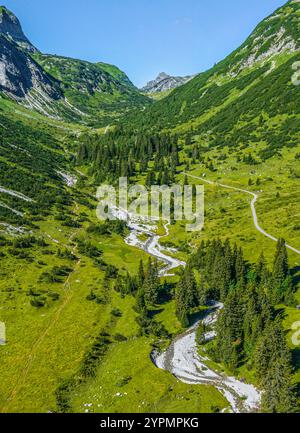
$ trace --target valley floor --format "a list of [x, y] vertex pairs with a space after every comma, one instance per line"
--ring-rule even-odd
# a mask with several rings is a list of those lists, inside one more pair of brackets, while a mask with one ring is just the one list
[[[78, 252], [75, 240], [79, 235], [90, 240], [103, 251], [103, 258], [106, 263], [118, 267], [123, 276], [128, 270], [132, 275], [137, 272], [140, 259], [146, 263], [149, 255], [132, 245], [126, 245], [123, 238], [117, 234], [109, 235], [87, 234], [87, 228], [91, 222], [97, 222], [94, 210], [75, 200], [77, 204], [73, 210], [76, 217], [86, 213], [88, 220], [79, 228], [66, 227], [52, 217], [44, 221], [39, 221], [36, 233], [45, 239], [47, 246], [35, 246], [29, 250], [29, 258], [20, 258], [9, 254], [9, 247], [0, 247], [4, 255], [0, 260], [0, 288], [1, 296], [0, 319], [6, 324], [7, 344], [0, 347], [0, 412], [57, 412], [57, 391], [64, 382], [77, 374], [84, 358], [99, 335], [106, 334], [109, 341], [107, 350], [100, 360], [95, 373], [69, 392], [68, 397], [72, 411], [79, 412], [208, 412], [228, 410], [229, 404], [220, 391], [211, 385], [184, 383], [167, 372], [156, 368], [150, 357], [155, 339], [140, 336], [134, 309], [135, 301], [132, 296], [123, 297], [112, 289], [104, 288], [105, 271], [98, 268], [90, 258]], [[290, 262], [296, 273], [300, 268], [299, 248], [300, 244], [299, 217], [299, 180], [290, 175], [289, 167], [298, 149], [286, 153], [287, 166], [283, 168], [277, 158], [255, 168], [241, 164], [239, 172], [230, 170], [235, 157], [219, 164], [217, 172], [209, 173], [200, 165], [192, 166], [189, 174], [195, 177], [195, 183], [206, 183], [206, 221], [204, 231], [196, 235], [186, 234], [184, 222], [168, 227], [169, 235], [161, 239], [161, 245], [179, 249], [174, 259], [184, 263], [188, 257], [186, 246], [192, 251], [202, 239], [229, 238], [245, 248], [246, 258], [251, 262], [255, 261], [263, 250], [270, 263], [276, 244], [254, 226], [249, 197], [243, 190], [259, 197], [255, 205], [259, 226], [273, 237], [284, 237], [294, 250], [289, 253]], [[174, 337], [183, 331], [176, 317], [174, 300], [159, 306], [155, 316]], [[292, 324], [300, 319], [300, 312], [295, 308], [286, 308], [285, 324], [290, 347], [294, 350], [297, 369], [294, 382], [299, 382], [300, 370], [298, 350], [291, 342]], [[68, 272], [60, 282], [50, 283], [41, 280], [41, 275], [55, 267], [68, 267]], [[47, 296], [46, 306], [39, 308], [31, 306], [32, 292], [38, 289]], [[58, 256], [58, 250], [67, 248], [78, 257], [74, 262]], [[92, 302], [86, 299], [92, 291], [105, 301], [101, 303]], [[249, 177], [261, 180], [260, 186], [248, 186]], [[242, 371], [239, 375], [248, 379], [247, 372]], [[229, 186], [237, 189], [222, 188], [219, 184]], [[300, 304], [300, 291], [296, 297]], [[114, 316], [117, 309], [122, 314]], [[177, 276], [168, 278], [176, 281]]]

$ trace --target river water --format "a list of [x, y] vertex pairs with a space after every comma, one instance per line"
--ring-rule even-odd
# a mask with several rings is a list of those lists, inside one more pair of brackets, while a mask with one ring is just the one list
[[[190, 384], [202, 384], [211, 385], [217, 388], [225, 397], [229, 403], [229, 410], [236, 413], [243, 412], [254, 412], [258, 411], [260, 404], [261, 394], [253, 385], [247, 384], [237, 379], [215, 371], [208, 366], [208, 358], [199, 354], [196, 339], [196, 334], [199, 321], [190, 328], [173, 340], [168, 348], [164, 353], [152, 353], [152, 360], [158, 368], [168, 371], [181, 381]], [[164, 223], [165, 235], [161, 236], [157, 235], [157, 227], [156, 222], [131, 214], [126, 210], [112, 206], [111, 211], [114, 216], [119, 219], [127, 222], [130, 233], [125, 240], [126, 244], [140, 249], [159, 260], [163, 265], [160, 271], [160, 276], [163, 277], [174, 275], [170, 272], [179, 267], [187, 265], [186, 263], [170, 255], [177, 251], [163, 247], [160, 243], [161, 239], [169, 235], [169, 223]], [[202, 319], [204, 324], [210, 326], [211, 330], [205, 336], [208, 341], [215, 337], [214, 325], [217, 320], [218, 314], [223, 307], [222, 303], [212, 302], [206, 316]]]

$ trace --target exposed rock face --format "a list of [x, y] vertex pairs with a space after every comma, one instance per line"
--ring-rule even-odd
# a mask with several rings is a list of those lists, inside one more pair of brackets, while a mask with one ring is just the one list
[[95, 118], [99, 117], [99, 112], [103, 113], [103, 118], [108, 113], [115, 117], [116, 113], [122, 114], [136, 105], [144, 106], [151, 101], [139, 92], [130, 81], [126, 74], [114, 66], [103, 63], [93, 63], [51, 55], [43, 55], [33, 46], [24, 34], [18, 18], [4, 6], [0, 6], [0, 92], [22, 104], [45, 115], [61, 119], [74, 120], [84, 120], [88, 116]]
[[21, 98], [26, 98], [30, 91], [35, 90], [41, 94], [44, 94], [45, 98], [58, 99], [62, 96], [58, 86], [43, 70], [36, 62], [13, 42], [2, 35], [0, 35], [0, 91], [1, 91], [17, 100]]
[[19, 21], [15, 15], [2, 6], [0, 8], [0, 91], [14, 100], [22, 102], [28, 107], [36, 109], [44, 114], [49, 114], [51, 102], [61, 99], [63, 95], [58, 82], [47, 74], [37, 62], [32, 58], [32, 54], [37, 53], [36, 49], [25, 36]]
[[7, 10], [4, 6], [0, 6], [0, 33], [5, 35], [23, 48], [33, 52], [37, 51], [35, 47], [29, 41], [24, 34], [20, 23], [18, 19], [11, 11]]
[[260, 23], [246, 41], [235, 53], [233, 57], [234, 63], [231, 68], [230, 75], [235, 76], [245, 69], [250, 68], [261, 62], [270, 60], [281, 54], [292, 54], [300, 51], [299, 24], [299, 6], [300, 0], [291, 0], [278, 10]]
[[141, 89], [142, 92], [151, 94], [152, 93], [158, 93], [174, 89], [184, 84], [193, 78], [195, 76], [178, 77], [174, 77], [170, 76], [163, 72], [158, 75], [158, 77], [154, 80], [149, 82], [146, 86]]

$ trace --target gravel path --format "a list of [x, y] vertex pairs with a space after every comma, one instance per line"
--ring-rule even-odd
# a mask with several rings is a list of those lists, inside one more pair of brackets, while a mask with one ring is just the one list
[[[185, 173], [189, 178], [190, 177], [201, 181], [211, 185], [216, 185], [223, 188], [230, 189], [235, 191], [244, 193], [249, 195], [252, 197], [251, 206], [251, 210], [253, 218], [253, 221], [256, 228], [260, 233], [272, 240], [278, 243], [278, 239], [265, 231], [265, 230], [261, 228], [258, 222], [258, 219], [256, 210], [255, 205], [259, 197], [258, 194], [252, 192], [247, 190], [215, 182], [196, 176]], [[287, 244], [286, 243], [286, 247], [295, 253], [300, 255], [300, 251], [297, 249]]]

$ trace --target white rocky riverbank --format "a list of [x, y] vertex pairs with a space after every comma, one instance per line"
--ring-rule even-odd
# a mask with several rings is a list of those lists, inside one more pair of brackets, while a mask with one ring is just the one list
[[[226, 398], [230, 405], [230, 411], [235, 412], [256, 412], [260, 405], [260, 400], [261, 396], [258, 390], [252, 385], [247, 384], [232, 377], [218, 373], [207, 366], [208, 359], [204, 356], [200, 356], [195, 337], [200, 320], [189, 329], [174, 339], [167, 350], [161, 354], [155, 353], [152, 354], [152, 359], [157, 367], [168, 371], [183, 382], [190, 384], [203, 384], [215, 386]], [[171, 271], [181, 266], [185, 266], [186, 263], [167, 254], [169, 250], [160, 245], [160, 240], [169, 234], [168, 228], [170, 223], [164, 223], [166, 233], [163, 237], [156, 234], [157, 227], [154, 222], [131, 214], [125, 210], [115, 207], [109, 208], [114, 217], [127, 222], [130, 233], [124, 241], [129, 245], [138, 248], [144, 251], [157, 259], [165, 265], [160, 272], [160, 276], [169, 276]], [[213, 302], [203, 321], [203, 323], [212, 327], [216, 321], [219, 310], [224, 306], [220, 303]], [[206, 339], [211, 341], [215, 336], [215, 332], [213, 329], [206, 334]], [[147, 240], [141, 240], [141, 235], [145, 236]]]

